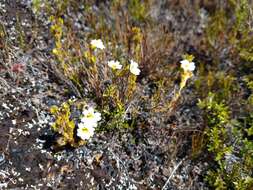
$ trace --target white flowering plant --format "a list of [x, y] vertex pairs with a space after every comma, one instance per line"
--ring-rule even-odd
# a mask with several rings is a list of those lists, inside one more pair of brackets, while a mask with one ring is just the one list
[[[120, 128], [124, 126], [127, 127], [125, 117], [126, 111], [126, 107], [128, 107], [132, 97], [136, 88], [136, 80], [141, 71], [138, 63], [132, 59], [122, 58], [116, 60], [117, 56], [113, 57], [113, 53], [111, 57], [114, 59], [108, 59], [105, 55], [110, 53], [110, 50], [106, 44], [102, 39], [92, 39], [87, 45], [83, 55], [81, 71], [83, 74], [87, 75], [87, 84], [91, 87], [89, 91], [94, 92], [96, 98], [95, 100], [98, 105], [100, 112], [93, 109], [93, 107], [86, 106], [82, 111], [80, 118], [80, 122], [76, 124], [76, 120], [70, 120], [70, 109], [65, 102], [64, 106], [67, 110], [68, 115], [64, 116], [64, 114], [60, 112], [61, 108], [52, 107], [52, 113], [56, 116], [56, 121], [52, 127], [56, 132], [60, 133], [62, 137], [58, 144], [62, 145], [69, 144], [72, 146], [78, 146], [80, 143], [85, 142], [92, 138], [98, 128], [98, 124], [101, 120], [103, 114], [107, 119], [107, 128]], [[112, 82], [102, 90], [101, 87], [106, 79]], [[53, 53], [58, 56], [60, 52], [54, 48]], [[69, 120], [66, 125], [62, 125], [63, 120]], [[110, 111], [113, 107], [114, 111]]]
[[77, 135], [78, 136], [83, 140], [87, 140], [91, 138], [94, 134], [94, 133], [99, 121], [101, 120], [101, 115], [99, 112], [95, 111], [93, 107], [88, 107], [83, 110], [81, 118], [81, 122], [78, 124]]
[[180, 66], [182, 70], [181, 75], [181, 81], [180, 83], [178, 92], [176, 92], [174, 96], [170, 102], [169, 103], [167, 107], [171, 110], [173, 110], [179, 98], [180, 98], [182, 89], [186, 86], [186, 84], [187, 80], [191, 78], [193, 75], [193, 71], [194, 71], [196, 67], [194, 62], [193, 61], [194, 57], [195, 56], [186, 54], [184, 55], [183, 56], [183, 60], [181, 61], [180, 62], [181, 65]]
[[[102, 115], [91, 106], [86, 103], [87, 102], [70, 99], [59, 106], [51, 106], [51, 113], [55, 116], [55, 120], [52, 126], [53, 130], [60, 135], [56, 140], [57, 146], [61, 146], [70, 145], [76, 147], [84, 144], [91, 138], [92, 138], [95, 133], [96, 128], [99, 126], [99, 123], [102, 119]], [[81, 113], [74, 117], [70, 115], [74, 109], [77, 110], [81, 110]]]
[[[97, 105], [98, 112], [90, 109], [83, 111], [83, 117], [78, 125], [77, 132], [77, 137], [83, 140], [87, 140], [93, 136], [96, 130], [121, 128], [129, 127], [134, 125], [128, 123], [126, 115], [130, 113], [130, 117], [133, 121], [137, 116], [139, 107], [131, 106], [135, 102], [141, 97], [140, 93], [140, 83], [136, 82], [146, 74], [152, 73], [152, 68], [157, 74], [157, 78], [163, 77], [154, 69], [155, 63], [152, 59], [158, 60], [160, 51], [155, 55], [151, 53], [149, 49], [145, 49], [147, 46], [142, 30], [138, 27], [129, 27], [128, 34], [125, 39], [118, 42], [109, 40], [106, 36], [100, 35], [102, 37], [87, 38], [84, 43], [79, 43], [72, 46], [65, 46], [62, 42], [61, 38], [62, 30], [58, 28], [58, 25], [62, 26], [65, 23], [60, 19], [57, 26], [53, 28], [57, 34], [58, 40], [56, 44], [58, 48], [53, 51], [63, 66], [64, 74], [70, 78], [72, 83], [71, 88], [79, 98], [90, 97]], [[180, 66], [182, 70], [180, 88], [173, 98], [164, 104], [159, 104], [163, 107], [157, 111], [169, 111], [177, 101], [181, 93], [181, 91], [185, 86], [188, 79], [193, 76], [193, 72], [195, 68], [193, 57], [189, 56], [183, 59]], [[97, 124], [102, 116], [106, 119], [105, 123], [100, 128]], [[73, 52], [69, 52], [72, 47], [77, 47]], [[78, 61], [77, 65], [72, 63], [73, 60]], [[157, 98], [157, 103], [161, 102], [161, 98]], [[159, 89], [168, 87], [159, 86]], [[151, 55], [145, 55], [145, 51]], [[89, 112], [91, 117], [86, 114]]]
[[132, 60], [130, 60], [130, 72], [135, 75], [139, 75], [140, 73], [140, 71], [138, 63]]
[[[87, 23], [94, 27], [91, 33], [83, 34], [82, 39], [77, 38], [65, 24], [65, 20], [61, 18], [52, 17], [52, 23], [51, 30], [55, 37], [55, 47], [52, 51], [61, 66], [63, 73], [69, 80], [67, 84], [75, 95], [80, 99], [88, 98], [95, 103], [97, 111], [88, 108], [82, 111], [82, 117], [76, 126], [76, 136], [80, 140], [88, 141], [99, 129], [118, 129], [133, 126], [132, 122], [136, 119], [142, 106], [139, 100], [146, 100], [145, 104], [153, 103], [155, 94], [151, 94], [147, 99], [143, 93], [143, 86], [150, 81], [166, 81], [173, 69], [168, 70], [167, 55], [168, 45], [170, 43], [168, 35], [163, 35], [161, 28], [154, 30], [137, 25], [126, 20], [123, 25], [119, 22], [122, 17], [115, 23], [115, 28], [110, 25], [100, 25], [99, 21], [102, 17], [93, 14]], [[175, 103], [179, 96], [187, 81], [193, 74], [195, 67], [194, 61], [184, 57], [179, 68], [181, 67], [181, 78], [180, 89], [172, 100], [160, 95], [156, 97], [156, 101], [163, 107], [158, 111], [164, 110], [169, 112], [167, 107], [172, 107], [172, 103]], [[157, 93], [164, 91], [171, 86], [158, 86]], [[163, 38], [154, 37], [154, 33], [160, 31]], [[100, 121], [103, 125], [97, 125]], [[167, 102], [164, 105], [163, 100]]]
[[[130, 111], [129, 108], [132, 103], [138, 96], [136, 96], [138, 88], [137, 80], [142, 77], [142, 59], [142, 47], [144, 38], [142, 29], [138, 26], [130, 25], [115, 31], [110, 30], [110, 26], [102, 26], [103, 31], [98, 31], [98, 28], [94, 28], [95, 33], [88, 33], [83, 35], [83, 39], [79, 40], [76, 40], [76, 35], [72, 35], [72, 32], [66, 24], [65, 20], [52, 15], [51, 20], [51, 31], [55, 39], [55, 47], [52, 52], [59, 62], [62, 69], [62, 73], [70, 80], [68, 83], [72, 91], [79, 98], [89, 97], [97, 104], [98, 110], [109, 119], [107, 123], [118, 123], [118, 125], [110, 124], [119, 127], [125, 120], [126, 111]], [[93, 26], [99, 25], [100, 18], [99, 15], [92, 15], [92, 19], [86, 22]], [[121, 120], [120, 124], [114, 120]], [[112, 5], [117, 7], [117, 3]], [[119, 35], [121, 31], [123, 36]]]
[[101, 39], [94, 39], [92, 40], [91, 40], [90, 44], [93, 49], [101, 49], [101, 50], [105, 49], [105, 47]]
[[[183, 60], [179, 61], [180, 65], [181, 66], [177, 67], [181, 69], [180, 76], [180, 81], [179, 88], [176, 87], [174, 93], [174, 94], [169, 101], [163, 102], [162, 106], [160, 102], [159, 100], [158, 103], [158, 104], [153, 106], [152, 109], [156, 110], [158, 112], [163, 112], [172, 113], [176, 106], [181, 95], [183, 89], [186, 85], [187, 81], [193, 76], [193, 72], [195, 71], [196, 67], [195, 63], [193, 62], [194, 56], [192, 55], [186, 54], [182, 56], [183, 58]], [[157, 92], [160, 93], [156, 98], [160, 98], [162, 93], [160, 92], [163, 90]], [[161, 84], [160, 88], [165, 88], [162, 83], [162, 86]]]
[[180, 87], [180, 91], [185, 87], [187, 80], [193, 76], [193, 71], [194, 71], [196, 67], [194, 62], [193, 61], [194, 57], [193, 55], [189, 55], [187, 54], [183, 56], [183, 60], [181, 62], [180, 60], [182, 70], [183, 72], [181, 74], [181, 80]]
[[108, 66], [110, 67], [114, 70], [118, 69], [118, 70], [122, 69], [122, 66], [119, 61], [110, 60], [109, 62], [108, 60]]
[[181, 65], [181, 69], [182, 68], [184, 72], [193, 72], [195, 69], [195, 63], [193, 62], [188, 61], [190, 60], [185, 59], [181, 61], [180, 60]]

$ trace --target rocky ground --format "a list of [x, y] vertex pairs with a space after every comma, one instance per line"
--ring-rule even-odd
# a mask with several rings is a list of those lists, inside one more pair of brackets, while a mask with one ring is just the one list
[[[203, 181], [203, 172], [207, 166], [203, 160], [192, 161], [188, 155], [190, 147], [188, 133], [199, 129], [200, 122], [196, 122], [198, 113], [196, 106], [196, 100], [192, 99], [190, 95], [186, 97], [188, 103], [181, 107], [177, 111], [162, 128], [159, 128], [159, 121], [150, 121], [148, 125], [139, 128], [131, 133], [116, 134], [112, 132], [97, 134], [87, 145], [74, 149], [68, 149], [57, 151], [50, 149], [52, 139], [54, 135], [50, 129], [53, 119], [49, 112], [49, 108], [53, 105], [58, 105], [74, 95], [68, 91], [70, 87], [63, 77], [55, 69], [54, 62], [50, 54], [52, 47], [52, 41], [48, 35], [48, 23], [42, 19], [36, 19], [31, 9], [31, 2], [27, 0], [1, 0], [0, 5], [0, 23], [5, 28], [7, 38], [3, 39], [0, 44], [1, 51], [0, 56], [0, 189], [176, 189], [208, 189]], [[174, 30], [179, 33], [178, 44], [191, 44], [203, 30], [207, 12], [202, 8], [201, 18], [189, 12], [183, 12], [179, 9], [168, 10], [162, 9], [161, 4], [154, 8], [153, 16], [168, 24]], [[23, 37], [30, 42], [23, 49], [21, 41]], [[172, 51], [180, 51], [183, 47], [178, 46]], [[189, 20], [195, 24], [190, 25]], [[186, 90], [186, 95], [191, 93]]]

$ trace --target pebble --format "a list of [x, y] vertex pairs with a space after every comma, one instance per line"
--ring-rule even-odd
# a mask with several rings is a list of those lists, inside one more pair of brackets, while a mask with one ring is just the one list
[[5, 156], [2, 152], [0, 155], [0, 165], [2, 165], [5, 161]]
[[17, 124], [15, 123], [17, 123], [15, 119], [13, 121], [12, 119], [12, 124], [15, 125]]

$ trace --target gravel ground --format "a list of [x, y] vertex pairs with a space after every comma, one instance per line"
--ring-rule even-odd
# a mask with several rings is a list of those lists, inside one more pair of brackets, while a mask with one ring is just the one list
[[[43, 15], [37, 18], [33, 14], [31, 8], [31, 2], [27, 0], [2, 0], [0, 4], [0, 22], [5, 26], [8, 37], [6, 41], [8, 52], [2, 51], [0, 61], [0, 189], [140, 189], [182, 189], [207, 189], [203, 180], [203, 173], [207, 165], [204, 160], [198, 160], [192, 161], [189, 155], [191, 146], [189, 133], [200, 128], [201, 124], [198, 120], [198, 110], [196, 106], [196, 100], [190, 96], [190, 89], [185, 91], [187, 104], [181, 107], [175, 113], [166, 123], [161, 123], [153, 117], [146, 125], [142, 126], [130, 133], [101, 133], [95, 136], [87, 145], [74, 149], [69, 148], [58, 151], [52, 151], [51, 147], [54, 136], [50, 128], [53, 119], [49, 112], [50, 105], [58, 105], [74, 95], [69, 90], [69, 86], [64, 78], [56, 74], [53, 65], [55, 64], [50, 55], [52, 48], [52, 41], [48, 35], [48, 23], [43, 19]], [[200, 17], [189, 12], [188, 13], [176, 8], [166, 9], [162, 3], [153, 8], [152, 16], [167, 24], [173, 30], [178, 33], [179, 38], [177, 44], [184, 44], [172, 50], [181, 52], [185, 45], [190, 48], [196, 37], [202, 33], [207, 17], [205, 9], [201, 9]], [[23, 34], [25, 39], [29, 41], [24, 50], [20, 43], [20, 39]], [[37, 32], [35, 37], [32, 31]], [[23, 30], [17, 30], [18, 26]]]

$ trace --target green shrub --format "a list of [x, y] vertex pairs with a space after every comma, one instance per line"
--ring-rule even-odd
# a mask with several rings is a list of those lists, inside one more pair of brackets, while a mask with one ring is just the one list
[[[204, 110], [207, 123], [208, 127], [205, 131], [207, 139], [207, 143], [208, 151], [214, 155], [214, 159], [217, 165], [216, 168], [213, 168], [208, 171], [206, 178], [210, 186], [214, 187], [216, 189], [235, 189], [246, 190], [253, 186], [253, 181], [252, 174], [253, 160], [253, 144], [250, 139], [252, 135], [253, 121], [252, 113], [248, 116], [243, 118], [243, 122], [237, 120], [233, 120], [230, 115], [228, 107], [222, 102], [218, 102], [214, 94], [209, 93], [208, 97], [204, 100], [199, 102], [199, 107]], [[246, 125], [248, 128], [244, 129]]]

